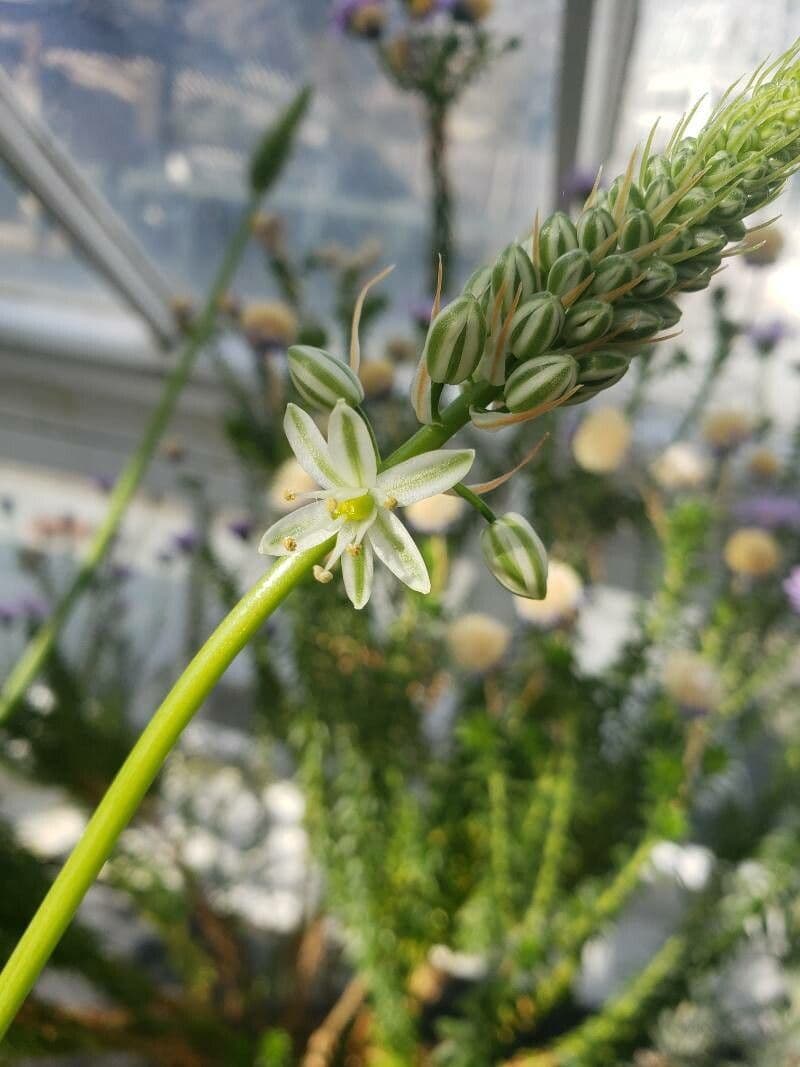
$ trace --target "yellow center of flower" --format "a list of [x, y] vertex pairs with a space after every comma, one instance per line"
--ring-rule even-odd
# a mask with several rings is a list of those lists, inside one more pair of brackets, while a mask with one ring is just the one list
[[328, 509], [332, 518], [343, 518], [349, 522], [362, 522], [370, 517], [375, 506], [370, 493], [365, 493], [364, 495], [344, 501], [329, 499], [328, 504]]

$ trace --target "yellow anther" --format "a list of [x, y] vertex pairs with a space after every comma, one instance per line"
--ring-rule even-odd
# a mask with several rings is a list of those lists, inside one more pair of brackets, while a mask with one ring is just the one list
[[295, 491], [290, 489], [286, 489], [283, 494], [283, 499], [288, 502], [293, 502], [296, 498], [297, 495]]
[[362, 548], [361, 544], [354, 543], [347, 545], [346, 550], [349, 555], [354, 558], [360, 556], [362, 552]]
[[297, 542], [294, 538], [286, 536], [288, 537], [284, 538], [282, 543], [284, 548], [289, 552], [294, 552], [297, 548]]
[[315, 565], [313, 568], [313, 575], [316, 580], [322, 584], [327, 584], [333, 580], [333, 573], [320, 565]]
[[329, 498], [326, 505], [329, 513], [332, 517], [337, 517], [339, 513], [339, 505], [338, 501], [333, 498]]
[[389, 495], [385, 500], [383, 504], [384, 507], [390, 510], [394, 509], [398, 506], [398, 502], [395, 496]]

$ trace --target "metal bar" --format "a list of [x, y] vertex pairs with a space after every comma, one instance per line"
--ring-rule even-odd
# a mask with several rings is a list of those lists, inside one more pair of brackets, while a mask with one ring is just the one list
[[624, 88], [634, 43], [639, 14], [640, 0], [596, 0], [591, 29], [589, 54], [586, 67], [580, 128], [575, 161], [580, 168], [595, 169], [610, 157], [618, 124]]
[[171, 289], [108, 203], [83, 176], [69, 155], [56, 141], [44, 125], [20, 105], [9, 78], [0, 70], [0, 156], [23, 184], [30, 189], [83, 253], [121, 296], [148, 324], [163, 345], [167, 345], [175, 340], [177, 331], [171, 304]]
[[561, 40], [562, 44], [558, 94], [558, 125], [554, 180], [554, 200], [557, 206], [563, 206], [568, 202], [565, 188], [569, 174], [574, 170], [581, 119], [585, 78], [595, 0], [566, 0], [563, 11]]

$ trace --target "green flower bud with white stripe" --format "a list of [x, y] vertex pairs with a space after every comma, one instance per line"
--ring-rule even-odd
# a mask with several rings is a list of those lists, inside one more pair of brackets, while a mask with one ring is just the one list
[[682, 310], [674, 301], [666, 297], [661, 298], [650, 302], [650, 306], [654, 313], [660, 317], [662, 325], [661, 329], [669, 329], [677, 324], [680, 320], [682, 316]]
[[290, 377], [297, 391], [306, 403], [321, 410], [331, 410], [340, 398], [356, 408], [364, 399], [364, 389], [358, 377], [347, 364], [322, 349], [306, 345], [293, 345], [288, 349], [287, 358]]
[[562, 339], [565, 345], [580, 345], [600, 338], [610, 329], [613, 321], [613, 308], [609, 303], [595, 299], [586, 299], [578, 302], [568, 310], [562, 334]]
[[[628, 190], [627, 199], [625, 207], [625, 213], [636, 210], [645, 209], [644, 196], [636, 184], [631, 183]], [[613, 181], [606, 194], [606, 204], [609, 211], [613, 214], [617, 205], [618, 198], [622, 193], [625, 182], [624, 176], [620, 176]]]
[[517, 513], [509, 512], [486, 527], [481, 534], [481, 548], [488, 568], [501, 585], [517, 596], [538, 600], [545, 598], [547, 588], [548, 556], [543, 543], [527, 519]]
[[626, 215], [620, 232], [619, 245], [621, 251], [626, 252], [632, 251], [648, 243], [653, 240], [655, 229], [649, 213], [645, 210], [633, 210]]
[[556, 401], [572, 389], [576, 382], [578, 371], [578, 366], [574, 358], [566, 353], [552, 353], [537, 357], [516, 368], [505, 383], [504, 396], [506, 405], [511, 412], [525, 412]]
[[644, 192], [645, 207], [647, 211], [652, 211], [675, 192], [675, 185], [669, 177], [665, 175], [656, 178], [648, 184]]
[[677, 283], [677, 273], [675, 267], [664, 259], [654, 258], [644, 262], [641, 266], [642, 278], [634, 291], [637, 299], [644, 299], [648, 300], [664, 296], [674, 288]]
[[539, 261], [542, 272], [546, 276], [554, 262], [563, 254], [578, 247], [578, 238], [575, 226], [567, 214], [562, 211], [557, 211], [547, 218], [542, 226], [539, 236]]
[[597, 264], [592, 282], [587, 291], [588, 295], [608, 293], [632, 281], [639, 274], [639, 267], [636, 261], [632, 256], [624, 254], [614, 254], [606, 257]]
[[520, 360], [527, 360], [542, 354], [550, 348], [559, 336], [565, 320], [565, 314], [560, 299], [549, 293], [541, 293], [535, 295], [519, 307], [512, 321], [508, 344], [513, 355]]
[[503, 251], [498, 258], [492, 271], [492, 296], [495, 297], [503, 290], [500, 312], [503, 319], [508, 313], [519, 291], [521, 304], [534, 294], [537, 288], [534, 266], [528, 254], [520, 244], [512, 242]]
[[660, 246], [659, 255], [681, 254], [692, 250], [694, 243], [691, 231], [675, 222], [661, 224], [656, 233], [659, 238], [669, 234], [674, 234], [673, 238]]
[[578, 246], [591, 253], [606, 241], [616, 231], [617, 227], [614, 218], [605, 208], [593, 207], [583, 212], [578, 220], [577, 227]]
[[485, 266], [475, 271], [467, 280], [462, 290], [463, 295], [472, 295], [480, 304], [484, 312], [486, 312], [490, 302], [491, 292], [492, 270], [492, 266]]
[[467, 379], [475, 370], [483, 354], [487, 334], [485, 317], [477, 299], [470, 295], [462, 295], [441, 310], [429, 327], [424, 350], [424, 356], [431, 380], [438, 383], [458, 384]]
[[727, 190], [725, 196], [717, 202], [708, 218], [714, 222], [723, 223], [739, 219], [746, 213], [747, 205], [747, 194], [741, 189], [735, 186]]
[[699, 222], [710, 210], [714, 197], [714, 193], [701, 185], [697, 185], [686, 193], [678, 202], [669, 214], [670, 221], [679, 222], [696, 217]]
[[593, 387], [607, 382], [611, 379], [618, 380], [627, 372], [630, 362], [630, 358], [622, 352], [611, 349], [596, 350], [581, 358], [579, 365], [578, 377], [577, 382], [582, 385]]
[[557, 296], [564, 296], [586, 279], [592, 271], [592, 264], [588, 253], [582, 249], [577, 249], [568, 252], [557, 259], [550, 270], [547, 280], [547, 290]]
[[662, 321], [659, 315], [653, 311], [651, 306], [647, 303], [637, 303], [631, 302], [618, 305], [614, 308], [613, 328], [616, 340], [638, 340], [652, 336], [662, 328]]

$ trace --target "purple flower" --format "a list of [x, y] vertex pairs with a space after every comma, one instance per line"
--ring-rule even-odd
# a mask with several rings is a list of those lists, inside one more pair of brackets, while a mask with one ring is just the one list
[[734, 508], [737, 519], [745, 524], [750, 524], [769, 529], [784, 527], [800, 532], [800, 497], [777, 494], [762, 494], [740, 501]]
[[172, 546], [180, 553], [186, 555], [190, 555], [197, 549], [200, 539], [196, 531], [192, 529], [188, 529], [172, 535]]
[[132, 576], [133, 572], [133, 568], [127, 564], [119, 562], [111, 564], [110, 571], [110, 575], [112, 579], [118, 582], [124, 582]]
[[97, 476], [93, 479], [96, 487], [101, 493], [108, 493], [112, 490], [115, 481], [114, 478], [109, 475], [102, 474]]
[[40, 623], [46, 619], [50, 612], [47, 603], [39, 597], [29, 595], [21, 597], [18, 603], [18, 609], [19, 615], [25, 618], [28, 622], [35, 623]]
[[586, 167], [575, 167], [564, 175], [562, 189], [564, 197], [571, 202], [582, 202], [586, 200], [592, 191], [597, 175], [597, 168], [593, 169]]
[[763, 354], [768, 354], [791, 332], [788, 326], [781, 320], [775, 319], [770, 321], [756, 324], [751, 327], [748, 332], [750, 338], [755, 347]]
[[386, 20], [387, 14], [385, 6], [385, 0], [336, 0], [333, 6], [331, 14], [331, 23], [340, 33], [354, 33], [366, 37], [379, 37]]
[[788, 577], [783, 581], [783, 588], [792, 609], [795, 613], [800, 614], [800, 566], [794, 566], [790, 572]]
[[232, 519], [227, 525], [228, 530], [236, 537], [243, 541], [248, 541], [252, 533], [254, 524], [252, 520], [248, 517], [243, 517]]
[[18, 605], [16, 602], [0, 602], [0, 625], [5, 626], [9, 626], [17, 619], [19, 614]]

